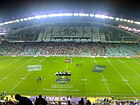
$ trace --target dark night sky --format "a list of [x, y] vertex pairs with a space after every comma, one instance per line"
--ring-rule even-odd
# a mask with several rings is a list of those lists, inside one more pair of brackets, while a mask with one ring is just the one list
[[63, 10], [67, 11], [71, 11], [75, 12], [76, 11], [87, 12], [87, 11], [91, 12], [100, 11], [106, 12], [110, 14], [114, 14], [117, 16], [122, 16], [130, 18], [139, 18], [140, 20], [140, 6], [138, 2], [139, 1], [133, 0], [0, 0], [0, 21], [4, 20], [7, 18], [15, 17], [20, 16], [24, 16], [30, 14], [41, 13], [39, 14], [44, 13], [49, 10], [50, 11], [63, 11]]

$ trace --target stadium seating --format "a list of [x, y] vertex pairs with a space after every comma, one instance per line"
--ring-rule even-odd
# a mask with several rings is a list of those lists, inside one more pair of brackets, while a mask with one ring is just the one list
[[105, 25], [93, 24], [95, 25], [88, 24], [84, 24], [84, 23], [80, 25], [76, 24], [75, 25], [69, 24], [70, 25], [62, 23], [61, 24], [53, 25], [40, 25], [39, 27], [37, 26], [30, 26], [22, 28], [19, 28], [14, 30], [6, 37], [7, 41], [24, 41], [28, 42], [37, 41], [35, 42], [42, 41], [46, 42], [55, 41], [83, 41], [81, 42], [92, 41], [96, 42], [101, 41], [135, 41], [139, 38], [138, 37], [130, 35], [130, 33], [127, 33], [123, 31], [113, 27]]
[[112, 44], [114, 45], [109, 45], [106, 47], [107, 51], [106, 49], [108, 57], [109, 55], [112, 56], [133, 56], [139, 54], [139, 51], [140, 53], [138, 46], [140, 45], [136, 45], [122, 44]]
[[139, 54], [140, 54], [140, 52], [139, 45], [135, 44], [116, 44], [98, 43], [43, 43], [40, 42], [36, 43], [4, 43], [0, 45], [0, 54], [3, 55], [21, 55], [19, 56], [26, 55], [35, 55], [39, 56], [46, 55], [64, 55], [81, 56], [135, 56]]

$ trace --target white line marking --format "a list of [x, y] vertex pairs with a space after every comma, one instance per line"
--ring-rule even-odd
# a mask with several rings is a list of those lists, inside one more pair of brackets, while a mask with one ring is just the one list
[[[34, 58], [31, 58], [25, 62], [19, 67], [17, 69], [10, 73], [5, 77], [3, 78], [7, 78], [14, 73], [18, 71], [18, 69], [25, 65], [26, 63], [33, 59]], [[0, 80], [1, 83], [3, 81], [1, 80]]]
[[133, 72], [138, 76], [140, 77], [140, 74], [138, 73], [134, 70], [128, 65], [123, 61], [118, 58], [118, 61], [122, 63]]
[[133, 61], [139, 65], [140, 65], [140, 62], [135, 61], [134, 59], [129, 59], [132, 61]]
[[[11, 92], [20, 84], [22, 84], [20, 83], [24, 81], [24, 79], [23, 79], [15, 85], [10, 91]], [[32, 72], [28, 72], [26, 76], [23, 78], [25, 78]]]
[[[47, 58], [45, 57], [44, 56], [43, 60], [39, 61], [41, 62], [45, 62], [43, 61]], [[36, 90], [37, 92], [38, 90], [40, 86], [40, 84]]]
[[81, 81], [87, 81], [87, 79], [81, 79]]
[[129, 80], [124, 79], [121, 81], [126, 81], [127, 82]]
[[[122, 80], [126, 80], [124, 78], [120, 73], [114, 66], [115, 65], [111, 65], [113, 64], [109, 61], [111, 60], [105, 59], [114, 69], [118, 74], [121, 78]], [[129, 81], [124, 81], [126, 84], [135, 95], [138, 94], [136, 92], [131, 86], [128, 82]]]
[[21, 59], [20, 57], [19, 59], [15, 60], [15, 61], [8, 64], [8, 65], [1, 67], [0, 66], [0, 70], [5, 68], [10, 65], [13, 64]]
[[[110, 95], [111, 95], [111, 92], [109, 87], [107, 83], [107, 81], [103, 81]], [[101, 75], [103, 79], [101, 80], [108, 80], [106, 79], [105, 79], [104, 75], [101, 73], [99, 74]], [[97, 62], [95, 58], [94, 60], [93, 60], [96, 65], [97, 63]], [[91, 60], [90, 61], [91, 63]]]
[[25, 78], [19, 78], [22, 79], [27, 79]]
[[[10, 91], [11, 92], [21, 84], [24, 80], [23, 78], [21, 81], [19, 81], [19, 83], [14, 86]], [[31, 75], [31, 72], [28, 72], [26, 76], [24, 78], [27, 78], [30, 73]], [[42, 58], [44, 59], [40, 61], [43, 61], [47, 58]], [[29, 61], [25, 62], [26, 63]], [[31, 57], [31, 59], [32, 59], [32, 58]]]
[[[85, 85], [89, 82], [83, 81], [84, 87], [84, 92], [86, 92], [87, 88], [86, 86], [88, 85]], [[83, 79], [86, 79], [85, 73], [83, 68], [82, 67]], [[83, 57], [81, 58], [83, 63], [85, 62], [83, 59]], [[86, 94], [87, 93], [85, 93], [85, 94]]]
[[8, 79], [5, 77], [3, 78], [1, 79]]
[[107, 81], [107, 79], [102, 79], [102, 81]]
[[104, 76], [104, 75], [100, 73], [100, 74], [102, 77], [104, 81], [103, 81], [105, 84], [110, 95], [111, 95], [111, 92], [109, 87], [107, 83], [107, 81]]

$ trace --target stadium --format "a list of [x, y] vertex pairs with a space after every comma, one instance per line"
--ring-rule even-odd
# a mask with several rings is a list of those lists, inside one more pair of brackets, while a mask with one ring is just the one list
[[12, 96], [16, 94], [20, 94], [29, 97], [33, 102], [39, 94], [43, 95], [46, 99], [49, 104], [53, 104], [61, 102], [61, 104], [71, 104], [66, 102], [70, 101], [72, 105], [73, 104], [78, 104], [78, 103], [82, 97], [86, 97], [83, 101], [88, 100], [92, 103], [117, 105], [117, 103], [129, 103], [125, 105], [139, 105], [140, 89], [140, 83], [139, 85], [140, 75], [140, 31], [139, 27], [140, 25], [140, 21], [115, 16], [96, 13], [91, 12], [87, 13], [79, 11], [80, 12], [56, 12], [54, 13], [49, 11], [48, 13], [40, 15], [35, 15], [27, 17], [14, 19], [15, 20], [11, 20], [0, 22], [0, 84], [1, 100], [5, 100], [7, 98], [14, 100]]

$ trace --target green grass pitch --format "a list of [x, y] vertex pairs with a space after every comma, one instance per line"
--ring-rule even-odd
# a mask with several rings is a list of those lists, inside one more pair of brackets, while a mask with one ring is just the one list
[[[140, 97], [140, 58], [94, 58], [86, 57], [88, 58], [76, 57], [70, 57], [70, 58], [74, 59], [72, 63], [64, 63], [64, 59], [69, 57], [9, 57], [1, 56], [0, 59], [0, 92], [6, 91], [9, 94], [15, 94], [17, 93], [25, 95], [36, 95], [43, 94], [41, 95], [62, 96], [66, 95], [79, 96], [132, 96], [132, 97], [136, 96]], [[68, 77], [71, 81], [65, 84], [61, 84], [56, 81], [59, 77], [55, 77], [55, 73], [59, 71], [65, 71], [70, 71], [72, 75]], [[93, 72], [92, 73], [92, 68], [96, 65], [105, 65], [106, 67], [103, 73]], [[28, 65], [42, 65], [42, 70], [40, 71], [28, 71], [27, 68]], [[41, 81], [37, 81], [36, 78], [40, 76], [42, 79]], [[77, 66], [76, 64], [80, 64], [82, 66]]]

